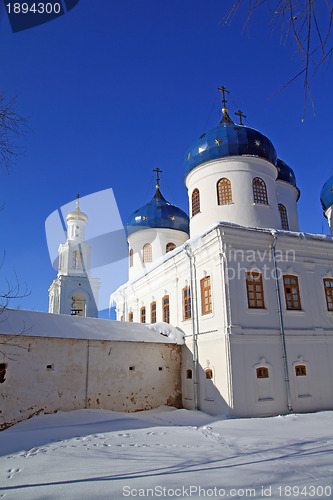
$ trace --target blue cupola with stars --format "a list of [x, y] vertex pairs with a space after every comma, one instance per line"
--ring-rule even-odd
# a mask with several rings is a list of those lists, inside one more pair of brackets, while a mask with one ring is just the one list
[[333, 236], [333, 176], [330, 176], [324, 185], [321, 190], [320, 197], [321, 204], [324, 212], [324, 216], [328, 219], [328, 223], [330, 228], [331, 235]]
[[137, 210], [128, 218], [126, 226], [128, 236], [127, 240], [129, 245], [129, 279], [133, 278], [140, 272], [156, 260], [163, 258], [178, 247], [184, 244], [189, 237], [189, 218], [186, 213], [176, 206], [171, 204], [165, 199], [160, 190], [159, 175], [162, 171], [156, 167], [156, 191], [151, 201], [147, 203]]
[[242, 225], [248, 227], [281, 229], [280, 207], [277, 195], [278, 188], [284, 196], [281, 204], [287, 212], [285, 202], [289, 206], [293, 205], [298, 195], [298, 190], [288, 184], [295, 182], [292, 170], [285, 166], [281, 174], [289, 182], [277, 183], [278, 171], [276, 164], [277, 160], [277, 153], [272, 143], [264, 134], [243, 124], [242, 119], [247, 117], [239, 110], [234, 114], [239, 116], [239, 125], [230, 118], [226, 104], [226, 96], [229, 92], [223, 86], [217, 89], [222, 93], [222, 118], [218, 126], [202, 134], [190, 147], [186, 152], [185, 159], [185, 184], [188, 190], [190, 219], [190, 237], [201, 234], [207, 227], [218, 222], [224, 222]]
[[290, 166], [280, 159], [277, 159], [276, 165], [278, 172], [277, 180], [279, 180], [287, 182], [295, 187], [296, 187], [296, 178], [294, 172]]
[[228, 157], [249, 155], [263, 158], [275, 165], [277, 158], [276, 151], [271, 141], [264, 135], [260, 132], [252, 128], [243, 125], [241, 117], [245, 117], [240, 110], [236, 113], [240, 118], [240, 124], [235, 124], [228, 114], [228, 110], [225, 106], [226, 103], [225, 94], [229, 92], [223, 87], [217, 89], [223, 92], [223, 102], [224, 106], [222, 110], [223, 116], [218, 126], [201, 135], [188, 149], [186, 152], [184, 163], [185, 171], [185, 177], [192, 169], [201, 164], [213, 160]]
[[324, 211], [325, 213], [327, 209], [333, 205], [333, 176], [331, 176], [326, 182], [322, 188], [321, 190], [320, 197], [321, 204]]
[[158, 186], [151, 201], [146, 204], [134, 212], [128, 219], [126, 225], [128, 236], [137, 231], [153, 228], [173, 229], [187, 233], [189, 232], [189, 218], [186, 213], [176, 206], [169, 203], [163, 196]]

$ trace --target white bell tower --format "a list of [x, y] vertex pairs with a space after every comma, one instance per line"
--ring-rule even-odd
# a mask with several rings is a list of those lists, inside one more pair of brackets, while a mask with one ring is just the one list
[[67, 229], [67, 239], [66, 243], [60, 245], [58, 251], [59, 255], [58, 276], [52, 283], [49, 290], [49, 312], [54, 313], [93, 317], [98, 317], [98, 293], [100, 284], [99, 279], [90, 277], [90, 258], [92, 248], [84, 241], [85, 237], [85, 229], [88, 219], [87, 215], [79, 209], [79, 195], [77, 195], [76, 208], [74, 211], [68, 213], [66, 217]]

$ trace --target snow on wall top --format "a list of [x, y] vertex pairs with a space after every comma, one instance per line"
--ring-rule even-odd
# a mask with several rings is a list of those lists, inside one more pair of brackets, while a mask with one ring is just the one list
[[153, 328], [155, 326], [136, 323], [122, 322], [111, 320], [56, 314], [34, 311], [6, 309], [1, 315], [0, 320], [0, 335], [17, 335], [58, 338], [103, 340], [160, 343], [164, 343], [183, 344], [183, 336], [179, 330], [171, 326], [164, 323], [158, 323], [159, 327]]

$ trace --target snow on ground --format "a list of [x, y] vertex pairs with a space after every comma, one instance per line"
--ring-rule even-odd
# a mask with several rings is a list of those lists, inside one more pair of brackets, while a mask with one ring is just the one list
[[294, 414], [269, 418], [239, 419], [223, 419], [209, 416], [201, 412], [162, 407], [156, 410], [127, 414], [101, 410], [83, 410], [39, 416], [18, 424], [0, 433], [0, 499], [96, 499], [153, 498], [333, 498], [333, 412], [321, 412], [313, 414]]

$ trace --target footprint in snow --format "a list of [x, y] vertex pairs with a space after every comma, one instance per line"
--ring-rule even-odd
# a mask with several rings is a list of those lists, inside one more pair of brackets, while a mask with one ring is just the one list
[[10, 479], [14, 477], [17, 473], [21, 472], [21, 469], [17, 468], [19, 469], [8, 469], [8, 474], [7, 478]]

